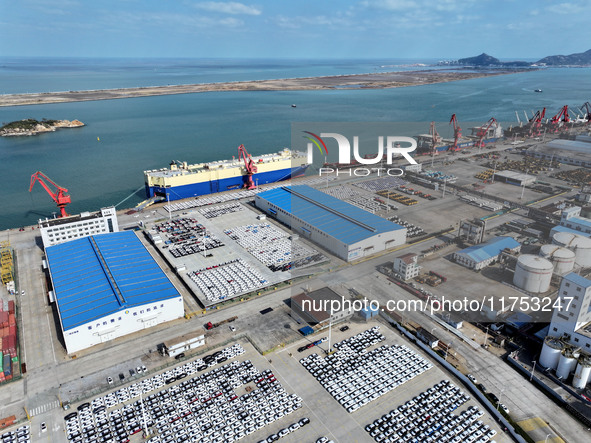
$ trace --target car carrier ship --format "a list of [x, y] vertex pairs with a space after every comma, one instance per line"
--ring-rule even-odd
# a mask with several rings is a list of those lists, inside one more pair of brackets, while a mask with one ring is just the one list
[[238, 149], [239, 153], [238, 159], [224, 160], [190, 165], [186, 162], [172, 161], [169, 168], [144, 171], [146, 194], [148, 198], [161, 197], [171, 200], [176, 200], [241, 188], [252, 189], [259, 185], [286, 180], [304, 175], [308, 166], [306, 154], [286, 148], [277, 153], [251, 157], [242, 144]]

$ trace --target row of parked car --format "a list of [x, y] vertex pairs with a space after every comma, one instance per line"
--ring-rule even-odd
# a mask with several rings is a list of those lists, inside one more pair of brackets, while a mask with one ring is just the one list
[[453, 413], [470, 400], [469, 396], [448, 380], [444, 380], [367, 425], [365, 429], [376, 442], [391, 443], [396, 442], [407, 443], [481, 443], [494, 442], [493, 437], [498, 433], [480, 420], [484, 413], [475, 406], [471, 406], [459, 414]]
[[[151, 443], [204, 442], [224, 443], [237, 441], [273, 422], [301, 408], [301, 400], [297, 395], [287, 393], [269, 369], [260, 373], [248, 359], [242, 362], [233, 361], [210, 371], [198, 374], [203, 366], [208, 367], [218, 364], [222, 360], [240, 355], [245, 351], [238, 343], [213, 354], [184, 364], [79, 406], [77, 411], [65, 416], [67, 439], [76, 442], [128, 442], [130, 436], [147, 429]], [[310, 421], [306, 419], [290, 425], [283, 434], [293, 432]], [[141, 393], [147, 394], [142, 401], [135, 398]], [[247, 385], [240, 395], [235, 391]]]
[[0, 441], [3, 443], [31, 443], [30, 433], [30, 429], [29, 425], [25, 425], [20, 427], [14, 431], [3, 432], [0, 436]]
[[259, 441], [258, 443], [271, 443], [276, 441], [294, 432], [302, 427], [306, 425], [310, 422], [309, 418], [305, 417], [294, 423], [282, 429], [276, 433], [271, 435], [265, 439]]
[[350, 413], [386, 394], [393, 389], [419, 375], [432, 367], [432, 364], [405, 346], [390, 346], [383, 345], [373, 350], [368, 352], [366, 348], [384, 340], [383, 336], [376, 327], [334, 345], [338, 350], [324, 359], [315, 353], [299, 361], [341, 405]]

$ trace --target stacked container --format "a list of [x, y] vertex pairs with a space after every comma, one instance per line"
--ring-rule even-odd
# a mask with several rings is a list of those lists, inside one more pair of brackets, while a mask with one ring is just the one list
[[4, 302], [0, 298], [0, 383], [6, 381], [11, 380], [13, 376], [13, 365], [18, 365], [16, 334], [15, 302], [11, 300], [7, 304], [7, 310], [4, 310]]

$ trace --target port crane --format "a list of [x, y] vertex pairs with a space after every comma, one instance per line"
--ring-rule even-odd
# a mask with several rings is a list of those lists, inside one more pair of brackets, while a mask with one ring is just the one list
[[529, 134], [530, 137], [538, 137], [540, 134], [540, 130], [542, 122], [545, 117], [546, 108], [544, 107], [541, 112], [538, 110], [529, 121], [530, 125], [530, 129]]
[[[31, 177], [29, 192], [31, 192], [35, 183], [39, 182], [57, 205], [60, 210], [60, 214], [59, 217], [67, 217], [68, 215], [65, 209], [67, 204], [71, 203], [71, 199], [70, 195], [67, 195], [68, 190], [58, 185], [48, 177], [41, 171], [36, 171]], [[47, 185], [46, 181], [48, 182], [56, 188], [55, 192]]]
[[589, 102], [585, 102], [581, 107], [581, 108], [584, 112], [583, 118], [586, 119], [588, 125], [589, 124], [591, 123], [591, 103]]
[[569, 123], [571, 120], [568, 111], [568, 105], [564, 105], [560, 110], [550, 121], [551, 128], [550, 132], [554, 133], [559, 132], [560, 126], [561, 128], [561, 123]]
[[483, 141], [490, 128], [494, 125], [495, 129], [497, 124], [497, 120], [493, 117], [491, 117], [488, 121], [486, 125], [486, 123], [482, 126], [480, 128], [478, 132], [477, 133], [478, 140], [479, 141], [475, 142], [474, 146], [480, 148], [484, 147], [484, 143]]
[[458, 141], [461, 137], [462, 133], [461, 132], [461, 128], [458, 123], [455, 112], [451, 117], [449, 124], [453, 123], [454, 133], [454, 143], [452, 147], [451, 148], [452, 151], [458, 151], [459, 149], [458, 145]]
[[249, 190], [255, 189], [256, 186], [252, 179], [252, 175], [257, 173], [257, 167], [254, 163], [250, 155], [247, 151], [243, 144], [238, 147], [239, 155], [239, 159], [243, 159], [245, 165], [246, 175], [246, 179], [243, 187]]

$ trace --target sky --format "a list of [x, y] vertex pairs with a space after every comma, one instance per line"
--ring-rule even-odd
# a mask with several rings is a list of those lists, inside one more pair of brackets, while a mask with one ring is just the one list
[[0, 0], [0, 56], [102, 57], [279, 58], [327, 59], [334, 58], [381, 58], [454, 59], [472, 56], [485, 52], [501, 59], [538, 59], [548, 55], [582, 52], [591, 48], [591, 0], [566, 1], [562, 0], [255, 0], [238, 1], [159, 0]]

